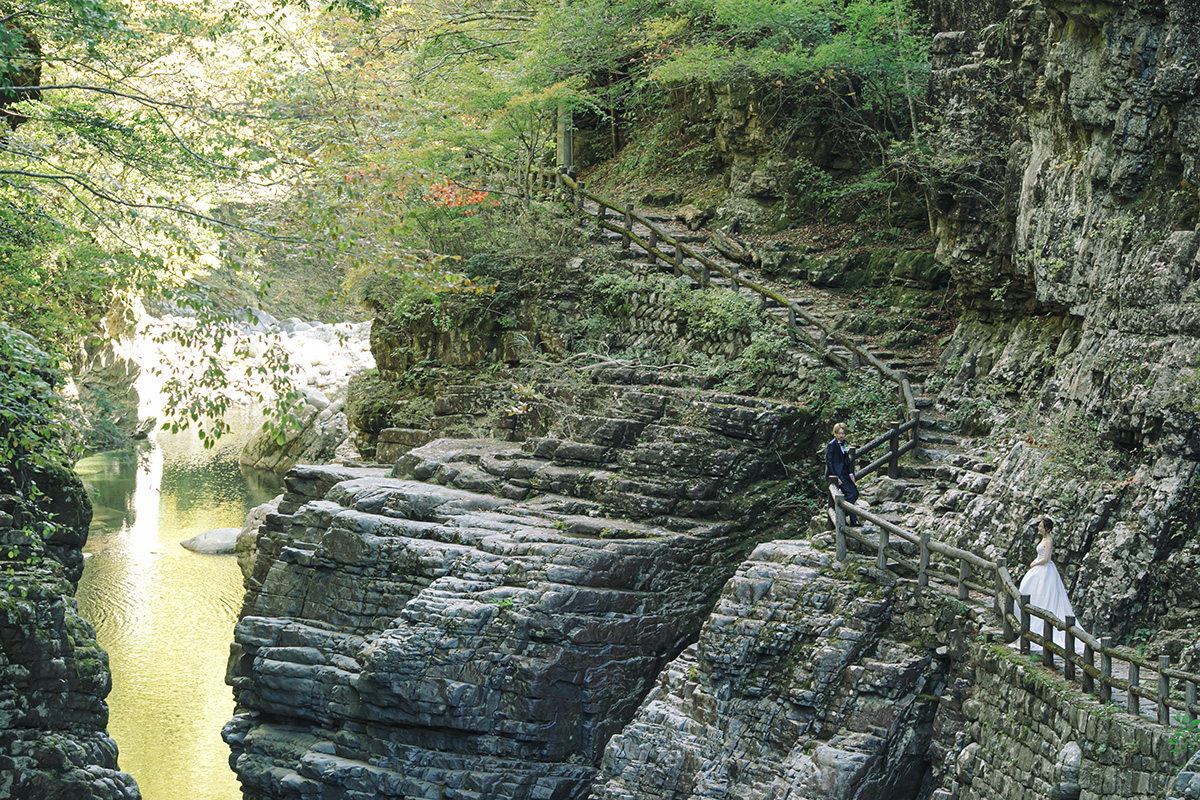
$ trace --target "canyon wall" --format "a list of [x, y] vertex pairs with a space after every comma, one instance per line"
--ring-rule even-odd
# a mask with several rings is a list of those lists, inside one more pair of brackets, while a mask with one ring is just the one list
[[106, 733], [108, 710], [104, 701], [111, 687], [107, 655], [97, 644], [93, 626], [79, 615], [74, 595], [83, 567], [82, 551], [91, 518], [91, 505], [79, 477], [52, 459], [22, 451], [22, 442], [38, 441], [45, 432], [27, 428], [40, 423], [21, 418], [45, 407], [33, 402], [14, 408], [14, 400], [29, 400], [32, 393], [52, 391], [45, 358], [26, 335], [0, 323], [0, 388], [7, 404], [0, 422], [0, 439], [7, 457], [0, 469], [0, 797], [29, 800], [137, 800], [140, 796], [135, 780], [117, 767], [117, 745]]

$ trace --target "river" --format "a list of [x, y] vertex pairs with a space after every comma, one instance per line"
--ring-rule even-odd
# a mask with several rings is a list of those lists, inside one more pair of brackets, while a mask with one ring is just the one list
[[196, 555], [178, 543], [208, 528], [240, 527], [248, 510], [278, 494], [280, 483], [276, 475], [239, 470], [236, 457], [254, 421], [247, 418], [216, 448], [206, 451], [193, 435], [158, 433], [154, 444], [139, 454], [99, 454], [80, 461], [75, 468], [87, 486], [95, 508], [85, 555], [85, 568], [77, 593], [81, 614], [95, 625], [99, 644], [108, 652], [113, 679], [108, 731], [118, 743], [120, 768], [137, 778], [144, 800], [240, 800], [241, 793], [219, 730], [233, 715], [232, 690], [223, 682], [232, 634], [243, 597], [242, 579], [234, 555]]

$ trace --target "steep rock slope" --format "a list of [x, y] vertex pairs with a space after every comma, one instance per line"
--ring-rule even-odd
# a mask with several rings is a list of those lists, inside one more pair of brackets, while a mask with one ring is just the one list
[[402, 457], [393, 471], [296, 467], [287, 478], [288, 493], [261, 529], [229, 672], [239, 710], [224, 732], [247, 797], [273, 799], [337, 793], [345, 797], [403, 797], [452, 790], [471, 796], [502, 798], [582, 798], [588, 793], [606, 742], [627, 723], [664, 665], [693, 640], [721, 587], [745, 555], [763, 508], [753, 489], [799, 449], [811, 447], [813, 418], [804, 407], [740, 398], [702, 389], [656, 385], [653, 371], [598, 371], [635, 384], [600, 384], [581, 394], [579, 413], [562, 415], [544, 436], [517, 443], [485, 439], [437, 440]]
[[[1196, 156], [1200, 135], [1200, 11], [1193, 2], [1072, 4], [1051, 1], [1040, 5], [937, 3], [931, 95], [942, 117], [943, 151], [969, 155], [971, 171], [937, 198], [939, 257], [950, 264], [968, 308], [942, 358], [948, 378], [939, 401], [974, 433], [998, 433], [991, 445], [993, 463], [1003, 463], [988, 493], [1005, 503], [1001, 514], [980, 513], [967, 535], [978, 542], [989, 527], [1000, 534], [985, 544], [1003, 548], [1016, 541], [1026, 518], [1043, 510], [1065, 522], [1062, 561], [1087, 573], [1082, 606], [1097, 619], [1112, 620], [1115, 633], [1131, 633], [1169, 615], [1174, 625], [1196, 625], [1191, 564], [1197, 558], [1197, 473], [1200, 421], [1200, 285], [1196, 281], [1200, 208]], [[1042, 440], [1006, 441], [1002, 433], [1013, 419], [1049, 424], [1048, 436], [1080, 444], [1075, 470], [1055, 469]], [[1127, 450], [1138, 467], [1118, 476], [1104, 476], [1104, 447]]]
[[[86, 540], [92, 509], [79, 478], [65, 469], [42, 469], [26, 475], [2, 469], [0, 473], [0, 551], [4, 554], [5, 580], [0, 583], [0, 740], [0, 798], [71, 798], [81, 800], [135, 800], [141, 796], [133, 778], [117, 768], [117, 745], [106, 733], [108, 710], [104, 700], [112, 687], [107, 655], [97, 644], [92, 625], [79, 616], [73, 593], [82, 570], [81, 547]], [[47, 508], [55, 524], [53, 535], [32, 547], [28, 529], [40, 530]], [[30, 481], [44, 494], [46, 506], [35, 509], [23, 498]]]

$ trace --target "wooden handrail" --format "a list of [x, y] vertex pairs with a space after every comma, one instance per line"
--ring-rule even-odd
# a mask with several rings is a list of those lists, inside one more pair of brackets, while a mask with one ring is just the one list
[[[575, 196], [573, 202], [563, 197], [567, 206], [581, 216], [589, 216], [579, 200], [581, 196], [595, 202], [599, 209], [595, 220], [600, 227], [619, 233], [625, 246], [635, 241], [653, 260], [661, 259], [668, 265], [680, 269], [680, 254], [701, 265], [702, 269], [698, 276], [688, 271], [688, 275], [702, 285], [708, 285], [705, 272], [720, 274], [739, 287], [745, 288], [788, 309], [790, 318], [785, 324], [790, 334], [803, 332], [807, 340], [814, 345], [823, 358], [846, 372], [853, 366], [826, 349], [818, 338], [801, 329], [809, 325], [820, 331], [825, 340], [831, 339], [844, 347], [887, 379], [897, 384], [906, 421], [913, 421], [917, 415], [916, 401], [907, 374], [896, 371], [883, 362], [872, 352], [812, 314], [783, 294], [744, 277], [735, 269], [729, 269], [671, 236], [650, 220], [634, 211], [632, 205], [620, 206], [590, 191], [569, 175], [534, 167], [531, 172], [537, 179], [558, 184]], [[635, 222], [647, 228], [656, 242], [644, 241], [632, 233], [632, 226]], [[611, 224], [605, 217], [608, 210], [616, 212], [622, 219], [622, 225]], [[666, 244], [675, 249], [668, 258], [654, 244]]]
[[[847, 537], [876, 550], [878, 566], [913, 564], [889, 542], [892, 534], [907, 544], [917, 544], [922, 552], [916, 568], [924, 586], [930, 576], [955, 584], [957, 596], [966, 600], [969, 590], [993, 593], [993, 607], [999, 609], [1006, 631], [1018, 630], [1023, 654], [1032, 642], [1043, 648], [1043, 662], [1052, 665], [1055, 654], [1071, 664], [1085, 690], [1097, 692], [1102, 702], [1110, 702], [1113, 687], [1126, 691], [1132, 705], [1138, 697], [1152, 699], [1158, 704], [1160, 722], [1166, 722], [1167, 709], [1183, 710], [1189, 722], [1200, 717], [1196, 696], [1200, 675], [1171, 668], [1162, 656], [1156, 665], [1111, 646], [1108, 639], [1100, 641], [1077, 625], [1070, 625], [1046, 611], [1024, 602], [1002, 558], [997, 562], [914, 533], [845, 500], [836, 484], [830, 486], [839, 559], [845, 559]], [[906, 421], [859, 449], [861, 454], [888, 441], [891, 451], [855, 473], [861, 478], [888, 462], [892, 471], [899, 457], [918, 446], [919, 414], [908, 376], [887, 366], [874, 354], [782, 294], [742, 276], [738, 270], [730, 270], [674, 238], [628, 205], [621, 207], [593, 193], [570, 176], [548, 170], [534, 169], [535, 178], [564, 187], [564, 200], [575, 213], [587, 217], [581, 198], [588, 198], [597, 204], [596, 224], [621, 235], [625, 246], [635, 242], [649, 255], [652, 263], [659, 261], [704, 286], [713, 272], [723, 276], [735, 284], [758, 294], [765, 309], [768, 299], [788, 309], [788, 319], [784, 324], [793, 338], [802, 334], [824, 358], [847, 372], [853, 366], [824, 347], [828, 339], [836, 342], [898, 386]], [[1087, 658], [1057, 645], [1052, 637], [1033, 632], [1027, 622], [1033, 617], [1083, 643]], [[881, 533], [875, 538], [845, 526], [845, 514], [853, 514], [875, 524]], [[1141, 687], [1138, 675], [1141, 667], [1160, 675], [1158, 690]], [[934, 554], [959, 563], [958, 570], [945, 571], [931, 567], [927, 561]], [[1113, 659], [1129, 664], [1131, 680], [1115, 679], [1110, 672]], [[1185, 700], [1162, 695], [1170, 679], [1184, 683]], [[991, 583], [970, 580], [972, 570], [992, 574]], [[634, 221], [652, 232], [646, 241], [632, 231]], [[899, 434], [912, 430], [911, 442], [899, 445]], [[616, 212], [621, 220], [619, 225], [606, 220], [608, 210]], [[701, 266], [697, 271], [685, 266], [684, 257]], [[1094, 667], [1095, 657], [1100, 656], [1101, 668]], [[660, 249], [663, 244], [673, 249], [669, 254]], [[818, 337], [803, 328], [820, 330]]]
[[[954, 586], [958, 599], [967, 599], [967, 590], [993, 595], [993, 608], [999, 610], [1006, 634], [1020, 639], [1020, 651], [1027, 654], [1032, 643], [1042, 648], [1042, 664], [1054, 669], [1054, 655], [1062, 660], [1064, 677], [1079, 686], [1085, 693], [1098, 695], [1101, 703], [1111, 703], [1113, 688], [1126, 692], [1128, 706], [1140, 715], [1139, 698], [1154, 703], [1159, 724], [1170, 725], [1170, 711], [1180, 711], [1188, 725], [1200, 717], [1200, 704], [1196, 700], [1200, 675], [1171, 667], [1166, 654], [1151, 660], [1113, 646], [1108, 638], [1100, 640], [1086, 630], [1024, 600], [1003, 559], [995, 562], [974, 553], [929, 538], [927, 533], [919, 535], [846, 500], [836, 482], [830, 485], [839, 561], [846, 558], [846, 539], [856, 541], [875, 554], [876, 565], [883, 568], [901, 565], [917, 572], [918, 586], [927, 586], [931, 577]], [[845, 526], [845, 517], [851, 513], [879, 527], [878, 537]], [[892, 536], [919, 547], [918, 561], [904, 554], [891, 542]], [[1112, 676], [1112, 661], [1125, 662], [1129, 667], [1129, 680]], [[938, 568], [929, 562], [934, 553], [960, 565], [956, 568]], [[1072, 644], [1070, 650], [1055, 642], [1051, 629], [1064, 632], [1064, 641]], [[991, 574], [991, 581], [970, 580], [971, 569]], [[1156, 686], [1142, 683], [1142, 670], [1158, 675]], [[1170, 681], [1182, 684], [1183, 698], [1170, 695]], [[1039, 627], [1028, 624], [1031, 619], [1042, 620]], [[1082, 654], [1072, 640], [1082, 643]]]

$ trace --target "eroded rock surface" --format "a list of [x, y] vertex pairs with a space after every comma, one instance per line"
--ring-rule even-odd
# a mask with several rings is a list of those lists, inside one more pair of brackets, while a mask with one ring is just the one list
[[555, 515], [493, 496], [391, 478], [359, 477], [337, 483], [319, 499], [302, 497], [293, 473], [281, 512], [268, 518], [242, 620], [238, 623], [230, 674], [240, 713], [225, 729], [243, 785], [256, 797], [297, 797], [336, 787], [347, 796], [404, 797], [446, 787], [490, 797], [579, 797], [585, 792], [604, 744], [626, 721], [664, 662], [679, 651], [699, 626], [711, 595], [731, 567], [720, 525], [679, 534], [659, 527], [586, 516]]
[[[910, 590], [884, 574], [848, 575], [806, 541], [778, 541], [758, 546], [725, 587], [697, 642], [665, 669], [633, 721], [609, 743], [594, 796], [598, 800], [633, 800], [643, 798], [908, 798], [918, 797], [928, 770], [929, 727], [946, 677], [946, 662], [935, 658], [924, 637], [955, 634], [954, 623], [919, 608]], [[921, 630], [935, 620], [942, 624], [941, 631]]]
[[34, 512], [16, 495], [10, 471], [0, 469], [0, 550], [6, 562], [6, 578], [0, 586], [0, 798], [71, 798], [75, 800], [135, 800], [141, 796], [134, 778], [118, 769], [116, 744], [106, 733], [108, 709], [104, 701], [112, 687], [107, 655], [97, 644], [93, 626], [79, 615], [73, 594], [82, 568], [81, 546], [85, 541], [92, 510], [79, 479], [65, 469], [37, 471], [35, 484], [44, 492], [58, 526], [47, 541], [29, 529], [40, 531], [44, 513]]

